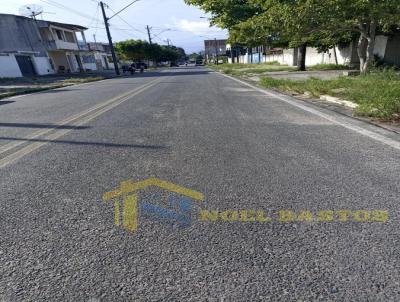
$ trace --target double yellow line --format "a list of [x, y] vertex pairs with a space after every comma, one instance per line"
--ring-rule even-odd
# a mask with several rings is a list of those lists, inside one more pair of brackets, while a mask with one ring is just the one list
[[[152, 81], [116, 97], [99, 104], [79, 113], [65, 119], [55, 124], [54, 128], [37, 131], [29, 135], [24, 137], [19, 141], [10, 143], [0, 147], [0, 157], [5, 154], [11, 151], [11, 153], [0, 159], [0, 169], [18, 160], [32, 152], [40, 148], [44, 145], [53, 140], [55, 140], [75, 129], [72, 127], [77, 127], [87, 123], [95, 118], [116, 107], [126, 101], [150, 88], [162, 80], [159, 78]], [[28, 145], [20, 149], [16, 148], [26, 143], [26, 141], [38, 139], [47, 140], [44, 142], [32, 142]], [[66, 125], [71, 126], [72, 129], [59, 129]], [[14, 149], [18, 149], [13, 152]]]

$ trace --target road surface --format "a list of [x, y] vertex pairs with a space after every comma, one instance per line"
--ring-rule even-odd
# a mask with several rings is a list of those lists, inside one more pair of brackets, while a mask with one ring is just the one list
[[[400, 158], [399, 139], [393, 134], [377, 127], [326, 111], [294, 99], [255, 89], [207, 69], [192, 67], [114, 79], [19, 97], [0, 102], [0, 184], [1, 199], [0, 222], [0, 300], [9, 301], [400, 301], [400, 217], [399, 213], [400, 179]], [[114, 224], [114, 203], [102, 201], [104, 193], [114, 190], [125, 180], [141, 181], [151, 177], [155, 177], [204, 194], [204, 201], [193, 205], [190, 227], [141, 215], [136, 233]], [[328, 210], [363, 211], [356, 221], [352, 215], [347, 221], [316, 221], [314, 214]], [[235, 210], [262, 211], [274, 221], [234, 221]], [[197, 214], [202, 210], [231, 211], [225, 220], [202, 221]], [[387, 222], [364, 220], [373, 211], [388, 211]], [[295, 221], [284, 221], [279, 211], [293, 211], [297, 215]], [[309, 221], [305, 213], [313, 213], [313, 221]]]

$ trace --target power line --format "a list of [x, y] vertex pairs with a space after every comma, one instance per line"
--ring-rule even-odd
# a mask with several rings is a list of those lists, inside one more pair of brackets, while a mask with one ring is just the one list
[[95, 14], [94, 15], [91, 21], [88, 25], [87, 27], [91, 27], [90, 26], [94, 21], [96, 21], [96, 26], [98, 26], [99, 19], [98, 17], [99, 9], [99, 5], [97, 5]]
[[130, 6], [139, 1], [140, 0], [135, 0], [133, 1], [120, 10], [116, 13], [115, 14], [108, 18], [109, 20], [120, 13], [121, 12], [126, 9]]
[[[143, 34], [145, 34], [145, 32], [141, 31], [134, 27], [119, 15], [116, 15], [118, 18], [131, 28], [135, 31], [139, 32]], [[108, 7], [115, 15], [115, 11], [112, 8], [108, 6]]]
[[40, 0], [40, 1], [45, 3], [49, 5], [55, 6], [55, 7], [63, 9], [80, 16], [89, 20], [92, 21], [93, 17], [80, 12], [63, 5], [54, 1], [50, 0]]

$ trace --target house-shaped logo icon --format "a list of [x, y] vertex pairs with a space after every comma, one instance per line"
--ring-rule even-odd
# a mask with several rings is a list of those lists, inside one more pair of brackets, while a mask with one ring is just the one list
[[[150, 178], [143, 181], [137, 182], [126, 181], [122, 182], [119, 188], [113, 191], [108, 192], [103, 195], [103, 201], [114, 201], [114, 217], [115, 225], [121, 226], [121, 217], [122, 219], [122, 226], [127, 230], [134, 232], [137, 230], [139, 221], [138, 208], [139, 199], [138, 192], [149, 187], [156, 187], [181, 196], [200, 202], [204, 201], [204, 196], [202, 193], [191, 190], [172, 183], [155, 178]], [[122, 207], [122, 216], [121, 213], [121, 199], [123, 204]], [[169, 215], [175, 214], [169, 211]], [[148, 207], [155, 208], [155, 207], [148, 205]]]

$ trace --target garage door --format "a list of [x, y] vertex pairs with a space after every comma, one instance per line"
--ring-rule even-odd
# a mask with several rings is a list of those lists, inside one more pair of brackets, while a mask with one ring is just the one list
[[22, 76], [32, 76], [36, 75], [36, 74], [31, 57], [29, 56], [19, 55], [15, 55], [16, 59], [22, 74], [24, 75]]

